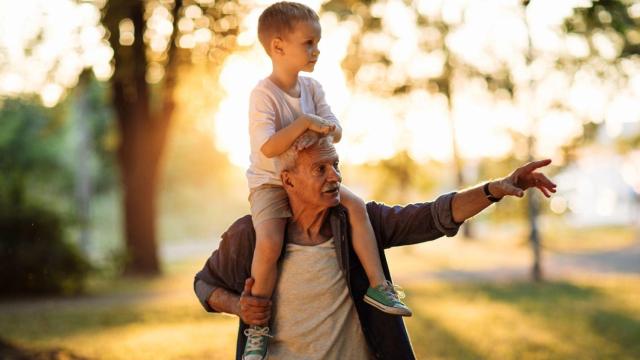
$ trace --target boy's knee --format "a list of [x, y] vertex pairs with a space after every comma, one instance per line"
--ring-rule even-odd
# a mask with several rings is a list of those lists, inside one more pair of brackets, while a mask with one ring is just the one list
[[362, 198], [355, 196], [349, 196], [344, 198], [343, 197], [342, 205], [346, 207], [350, 212], [354, 212], [356, 211], [362, 213], [362, 212], [366, 212], [366, 204]]

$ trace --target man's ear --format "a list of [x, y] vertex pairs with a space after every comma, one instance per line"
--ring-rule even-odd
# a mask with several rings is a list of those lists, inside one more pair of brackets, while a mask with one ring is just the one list
[[272, 39], [271, 44], [271, 50], [272, 54], [276, 54], [280, 55], [284, 54], [283, 46], [283, 42], [281, 38], [280, 37], [276, 37]]
[[293, 188], [294, 186], [292, 181], [291, 174], [289, 170], [283, 170], [281, 173], [281, 179], [284, 188]]

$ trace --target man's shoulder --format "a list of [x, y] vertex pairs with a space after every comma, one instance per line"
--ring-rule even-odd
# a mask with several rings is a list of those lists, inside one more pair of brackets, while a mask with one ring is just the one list
[[240, 237], [255, 237], [255, 233], [251, 215], [247, 214], [235, 220], [223, 234], [223, 239], [227, 237], [235, 238]]

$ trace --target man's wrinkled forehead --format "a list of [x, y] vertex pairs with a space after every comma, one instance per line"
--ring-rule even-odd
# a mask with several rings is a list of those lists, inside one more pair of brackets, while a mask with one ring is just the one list
[[339, 160], [338, 154], [333, 144], [316, 144], [301, 151], [299, 155], [300, 163], [305, 163], [313, 166], [320, 163], [333, 163]]

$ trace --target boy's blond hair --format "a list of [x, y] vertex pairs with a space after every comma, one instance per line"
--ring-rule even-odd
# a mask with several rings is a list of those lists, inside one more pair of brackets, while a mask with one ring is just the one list
[[266, 8], [260, 16], [258, 22], [258, 37], [267, 54], [271, 55], [269, 49], [271, 40], [276, 37], [282, 37], [285, 33], [293, 31], [295, 25], [301, 21], [312, 21], [319, 22], [319, 17], [312, 9], [302, 4], [293, 2], [281, 1], [273, 4]]

